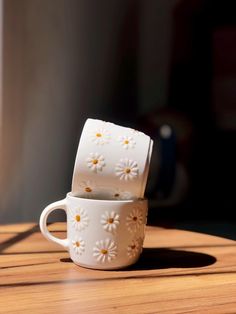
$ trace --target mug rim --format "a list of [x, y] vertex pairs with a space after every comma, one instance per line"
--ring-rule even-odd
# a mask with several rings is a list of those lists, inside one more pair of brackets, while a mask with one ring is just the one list
[[125, 203], [134, 203], [139, 202], [143, 203], [147, 202], [147, 198], [143, 197], [145, 198], [130, 199], [122, 200], [115, 200], [105, 199], [101, 199], [85, 198], [73, 195], [72, 196], [72, 191], [68, 192], [65, 196], [71, 199], [82, 200], [82, 201], [91, 202], [104, 202], [112, 204], [112, 203], [116, 204], [121, 203], [127, 204]]

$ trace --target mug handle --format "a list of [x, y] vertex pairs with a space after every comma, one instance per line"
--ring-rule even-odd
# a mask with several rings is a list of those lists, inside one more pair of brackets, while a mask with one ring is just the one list
[[54, 242], [60, 245], [67, 250], [68, 250], [69, 244], [69, 242], [67, 238], [65, 239], [60, 239], [52, 235], [49, 231], [47, 227], [47, 221], [49, 214], [53, 211], [57, 209], [62, 209], [66, 212], [67, 211], [66, 204], [66, 199], [64, 199], [59, 201], [58, 201], [51, 204], [46, 207], [41, 214], [40, 219], [40, 224], [39, 222], [41, 232], [47, 240]]

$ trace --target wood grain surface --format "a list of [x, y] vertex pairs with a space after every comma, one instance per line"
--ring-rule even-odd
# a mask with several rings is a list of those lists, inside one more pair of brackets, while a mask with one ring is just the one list
[[[115, 271], [99, 271], [82, 268], [73, 264], [69, 258], [68, 253], [64, 251], [58, 246], [45, 240], [39, 231], [38, 226], [33, 224], [27, 224], [0, 226], [1, 251], [0, 260], [1, 275], [0, 286], [0, 313], [45, 313], [150, 313], [215, 313], [236, 313], [236, 245], [235, 241], [199, 233], [173, 229], [167, 229], [155, 227], [147, 227], [143, 253], [137, 264], [127, 269]], [[62, 223], [56, 223], [49, 226], [56, 236], [64, 238], [66, 225]]]

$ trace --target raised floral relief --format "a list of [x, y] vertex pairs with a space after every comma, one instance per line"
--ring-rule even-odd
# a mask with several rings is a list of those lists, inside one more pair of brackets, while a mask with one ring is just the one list
[[136, 143], [132, 137], [130, 136], [120, 136], [118, 139], [119, 142], [124, 149], [131, 149], [135, 147]]
[[138, 208], [134, 208], [128, 215], [126, 219], [126, 224], [129, 232], [134, 233], [138, 230], [143, 223], [143, 215], [140, 209]]
[[80, 237], [79, 236], [76, 240], [72, 240], [72, 245], [74, 250], [76, 254], [81, 255], [85, 250], [85, 241]]
[[119, 163], [116, 164], [115, 171], [116, 177], [117, 175], [120, 179], [121, 180], [132, 180], [136, 178], [137, 178], [138, 174], [139, 171], [137, 162], [127, 158], [123, 158], [125, 159], [120, 159]]
[[93, 249], [93, 255], [96, 260], [101, 263], [110, 262], [116, 258], [117, 254], [117, 246], [114, 241], [111, 240], [107, 238], [108, 239], [98, 241], [97, 240], [96, 245]]
[[105, 165], [105, 159], [103, 155], [96, 153], [90, 153], [89, 157], [86, 160], [88, 168], [92, 171], [96, 173], [99, 171], [103, 171], [102, 170]]
[[123, 189], [116, 188], [110, 191], [109, 192], [111, 199], [121, 200], [125, 200], [132, 199], [133, 196], [131, 192], [122, 190]]
[[127, 250], [127, 254], [129, 258], [135, 258], [140, 253], [142, 244], [141, 239], [133, 239], [129, 245], [128, 244]]
[[78, 184], [78, 188], [79, 196], [85, 197], [87, 198], [91, 198], [95, 196], [97, 191], [97, 187], [95, 183], [89, 180], [87, 181], [83, 181]]
[[98, 129], [92, 131], [90, 135], [90, 137], [91, 141], [98, 145], [103, 145], [109, 143], [110, 139], [111, 139], [111, 135], [110, 134], [106, 129], [102, 128], [98, 128]]
[[87, 227], [89, 223], [89, 219], [87, 214], [85, 210], [81, 208], [75, 208], [77, 209], [72, 209], [70, 213], [71, 219], [70, 217], [73, 226], [76, 230], [80, 231]]
[[115, 232], [120, 222], [119, 215], [113, 211], [111, 212], [105, 212], [101, 217], [101, 224], [102, 224], [104, 229], [109, 232]]

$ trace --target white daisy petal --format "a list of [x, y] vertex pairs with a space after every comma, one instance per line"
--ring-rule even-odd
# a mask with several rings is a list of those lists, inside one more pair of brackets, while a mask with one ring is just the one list
[[120, 143], [123, 148], [127, 150], [127, 149], [131, 149], [135, 147], [136, 143], [135, 141], [131, 136], [123, 135], [122, 137], [121, 135], [118, 139], [119, 144]]
[[104, 128], [97, 128], [99, 129], [92, 130], [90, 134], [90, 140], [96, 144], [97, 145], [101, 145], [108, 144], [110, 142], [111, 136], [109, 132], [109, 131]]
[[89, 219], [87, 214], [85, 210], [81, 208], [77, 208], [69, 211], [70, 221], [71, 221], [73, 226], [76, 230], [80, 231], [84, 229], [88, 226], [89, 222]]
[[138, 208], [134, 208], [129, 214], [126, 219], [126, 225], [130, 233], [135, 233], [140, 227], [143, 223], [143, 216], [142, 211]]
[[140, 254], [142, 249], [142, 241], [139, 237], [138, 239], [133, 239], [129, 245], [128, 244], [127, 250], [127, 254], [129, 258], [134, 258]]
[[78, 238], [77, 238], [74, 240], [72, 240], [72, 246], [76, 254], [81, 255], [85, 250], [85, 241], [80, 237]]
[[96, 173], [98, 172], [96, 171], [102, 171], [102, 170], [105, 165], [104, 159], [105, 160], [104, 156], [100, 155], [97, 153], [90, 153], [89, 157], [86, 160], [87, 165], [89, 169], [90, 169]]
[[111, 240], [107, 238], [108, 239], [98, 241], [97, 240], [96, 245], [93, 249], [93, 255], [95, 259], [99, 262], [105, 263], [106, 261], [110, 262], [117, 257], [117, 246], [114, 241]]
[[88, 180], [89, 181], [83, 181], [79, 182], [78, 187], [78, 196], [83, 197], [90, 198], [94, 198], [98, 191], [98, 188], [96, 184], [92, 181]]
[[116, 164], [115, 171], [116, 177], [117, 175], [120, 179], [121, 180], [130, 180], [135, 179], [138, 175], [139, 171], [137, 162], [132, 160], [130, 160], [127, 158], [123, 159], [120, 159], [119, 163]]

